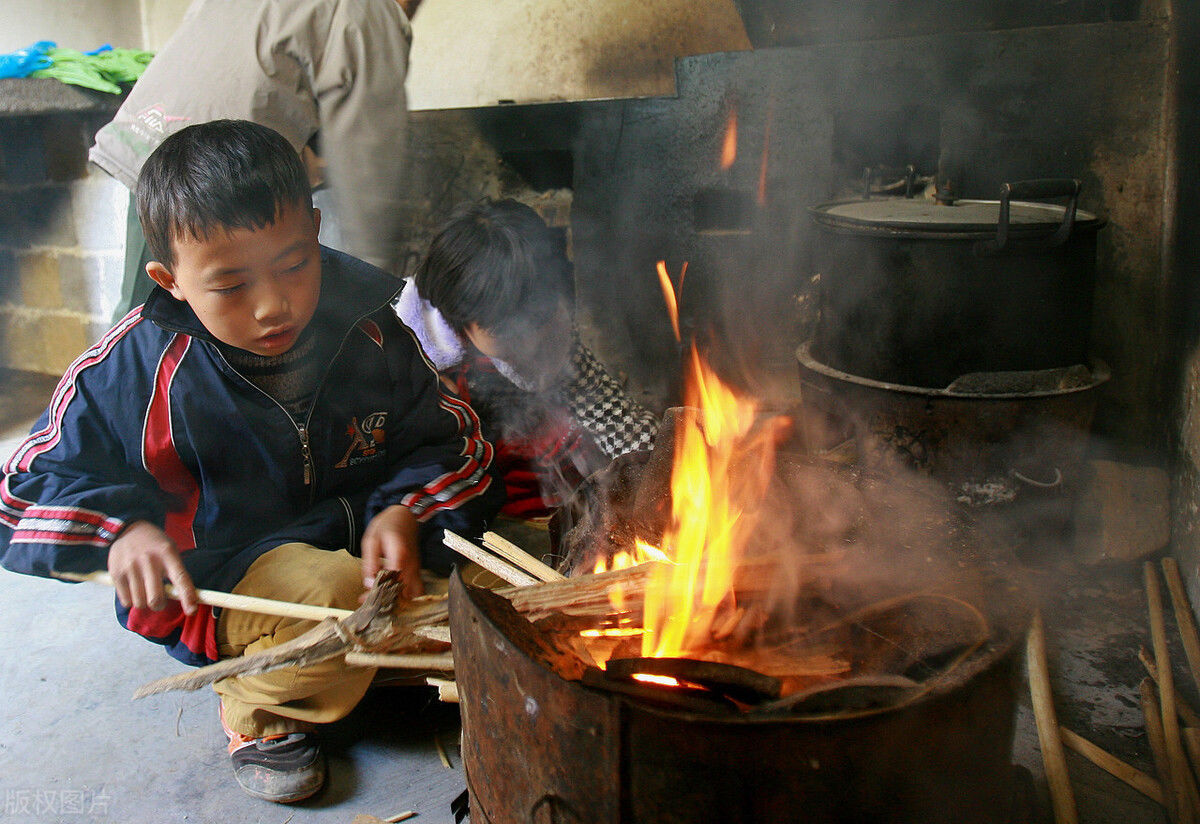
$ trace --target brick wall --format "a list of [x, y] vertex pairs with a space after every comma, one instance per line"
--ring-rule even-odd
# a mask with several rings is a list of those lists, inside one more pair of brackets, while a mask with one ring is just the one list
[[107, 330], [118, 296], [121, 277], [128, 190], [85, 161], [95, 130], [108, 119], [90, 115], [64, 114], [0, 118], [0, 367], [52, 374], [62, 373], [72, 360]]

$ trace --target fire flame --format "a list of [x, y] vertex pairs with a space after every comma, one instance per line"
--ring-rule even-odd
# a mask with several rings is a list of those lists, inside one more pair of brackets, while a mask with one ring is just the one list
[[[711, 643], [713, 638], [729, 634], [720, 630], [736, 614], [735, 577], [749, 538], [759, 521], [762, 500], [774, 467], [774, 446], [779, 427], [759, 423], [757, 403], [726, 386], [692, 344], [687, 362], [685, 404], [676, 423], [676, 439], [671, 481], [671, 515], [659, 548], [639, 539], [634, 548], [597, 563], [594, 572], [625, 568], [650, 561], [658, 561], [647, 582], [643, 606], [642, 651], [643, 657], [682, 657]], [[679, 335], [678, 304], [664, 261], [659, 261], [656, 268], [677, 340]], [[616, 612], [626, 612], [626, 597], [618, 587], [608, 593]], [[586, 631], [585, 637], [605, 637], [610, 630]]]
[[[672, 513], [660, 550], [640, 541], [633, 560], [649, 560], [655, 555], [668, 557], [672, 563], [658, 565], [647, 586], [644, 607], [643, 656], [650, 657], [680, 656], [709, 637], [722, 605], [731, 601], [737, 564], [742, 555], [746, 540], [757, 521], [758, 506], [773, 467], [773, 441], [769, 427], [755, 428], [757, 403], [738, 395], [720, 380], [693, 344], [689, 355], [684, 409], [677, 426], [671, 485]], [[658, 271], [671, 321], [678, 340], [678, 304], [663, 262], [658, 262]]]
[[767, 183], [769, 163], [771, 133], [774, 117], [774, 100], [768, 109], [764, 126], [763, 147], [761, 157], [757, 193], [757, 204], [764, 207], [767, 203]]
[[737, 155], [737, 111], [735, 107], [730, 112], [727, 122], [723, 141], [720, 159], [720, 170], [728, 170], [735, 162]]
[[755, 428], [757, 403], [740, 396], [722, 382], [693, 345], [689, 355], [686, 406], [678, 423], [671, 483], [672, 515], [661, 546], [673, 563], [656, 567], [647, 584], [644, 607], [644, 657], [681, 657], [709, 640], [723, 604], [728, 604], [734, 590], [735, 574], [748, 538], [758, 520], [758, 508], [769, 473], [761, 471], [772, 466], [773, 441], [763, 427]]

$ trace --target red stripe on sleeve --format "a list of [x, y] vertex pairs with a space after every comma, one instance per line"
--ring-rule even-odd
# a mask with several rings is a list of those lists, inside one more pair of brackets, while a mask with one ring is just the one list
[[143, 437], [143, 460], [145, 468], [155, 479], [161, 489], [173, 498], [166, 514], [165, 531], [182, 552], [195, 546], [193, 525], [198, 507], [199, 485], [183, 463], [175, 447], [170, 405], [170, 387], [179, 367], [193, 340], [187, 335], [176, 335], [162, 356], [157, 370], [154, 391], [147, 411]]

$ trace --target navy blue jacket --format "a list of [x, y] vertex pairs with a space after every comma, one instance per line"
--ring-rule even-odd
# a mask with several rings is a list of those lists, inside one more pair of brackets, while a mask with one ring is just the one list
[[[491, 474], [492, 451], [470, 406], [445, 390], [414, 338], [389, 307], [398, 290], [397, 280], [355, 258], [322, 248], [322, 293], [312, 322], [334, 351], [305, 422], [298, 425], [283, 407], [232, 368], [189, 307], [157, 287], [140, 311], [135, 309], [70, 366], [32, 433], [5, 464], [0, 482], [0, 563], [12, 571], [44, 576], [63, 571], [84, 573], [106, 568], [108, 548], [126, 524], [143, 519], [163, 527], [182, 552], [183, 560], [197, 587], [230, 591], [255, 559], [273, 547], [295, 541], [358, 553], [363, 527], [378, 511], [396, 503], [409, 507], [421, 523], [422, 565], [440, 572], [448, 571], [451, 557], [440, 541], [443, 528], [475, 536], [503, 502], [503, 487]], [[117, 608], [122, 625], [166, 646], [172, 654], [191, 665], [216, 661], [215, 622], [210, 607], [185, 617], [176, 601], [162, 611]]]

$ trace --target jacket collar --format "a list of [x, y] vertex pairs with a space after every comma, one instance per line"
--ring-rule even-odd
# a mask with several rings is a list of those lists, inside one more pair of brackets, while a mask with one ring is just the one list
[[[312, 322], [319, 325], [326, 334], [344, 334], [363, 317], [387, 306], [402, 289], [403, 282], [379, 269], [344, 253], [321, 246], [322, 281], [318, 307]], [[141, 315], [167, 331], [178, 332], [215, 343], [215, 339], [201, 323], [188, 304], [173, 298], [167, 291], [156, 285], [143, 306]]]

